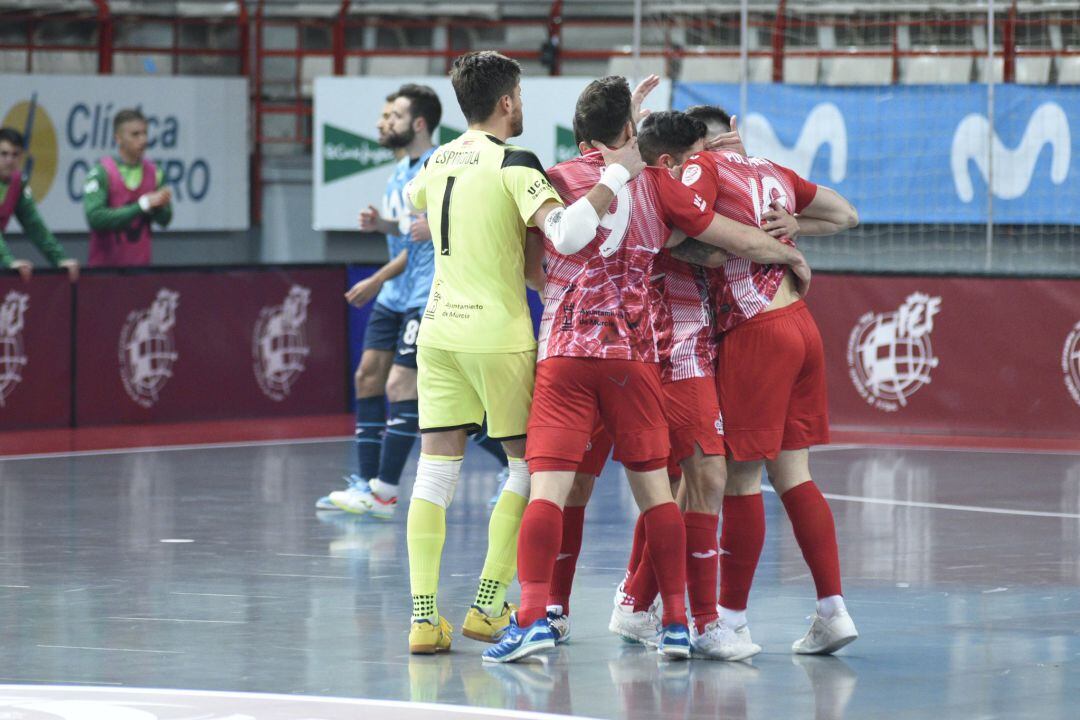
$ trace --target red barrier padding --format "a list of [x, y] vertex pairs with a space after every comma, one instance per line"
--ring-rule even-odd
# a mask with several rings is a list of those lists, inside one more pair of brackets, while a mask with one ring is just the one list
[[89, 275], [80, 280], [77, 296], [75, 417], [78, 426], [110, 424], [339, 413], [346, 407], [344, 268], [279, 271], [176, 272], [113, 276]]
[[904, 277], [878, 277], [818, 274], [814, 278], [808, 302], [820, 328], [826, 348], [831, 423], [835, 429], [881, 432], [1080, 439], [1080, 280]]
[[66, 275], [39, 275], [26, 282], [14, 275], [0, 277], [0, 430], [58, 427], [71, 425], [71, 385], [72, 287]]

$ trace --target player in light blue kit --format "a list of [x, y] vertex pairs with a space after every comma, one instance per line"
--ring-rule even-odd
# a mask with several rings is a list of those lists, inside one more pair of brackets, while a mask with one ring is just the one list
[[[386, 235], [390, 262], [349, 290], [345, 297], [357, 308], [376, 300], [365, 331], [363, 356], [355, 375], [358, 474], [346, 478], [349, 487], [317, 500], [317, 509], [337, 509], [389, 519], [395, 514], [400, 476], [418, 433], [416, 342], [421, 317], [427, 302], [434, 275], [434, 247], [425, 216], [408, 214], [403, 195], [405, 186], [423, 166], [435, 149], [431, 138], [441, 119], [441, 103], [436, 93], [426, 85], [406, 84], [388, 97], [378, 127], [380, 145], [394, 149], [399, 158], [384, 193], [381, 212], [371, 205], [360, 213], [359, 224], [363, 232], [380, 232]], [[498, 443], [480, 443], [486, 448], [507, 464]]]

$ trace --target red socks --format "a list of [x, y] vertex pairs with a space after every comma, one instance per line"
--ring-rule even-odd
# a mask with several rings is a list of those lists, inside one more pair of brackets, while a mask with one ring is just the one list
[[793, 527], [794, 534], [813, 577], [819, 599], [842, 594], [837, 542], [834, 520], [830, 507], [814, 482], [810, 481], [799, 485], [786, 492], [781, 498]]
[[548, 605], [561, 605], [565, 614], [570, 614], [570, 596], [578, 558], [581, 549], [585, 511], [585, 506], [566, 506], [563, 511], [562, 540], [552, 575]]
[[719, 604], [728, 610], [745, 610], [753, 579], [765, 540], [765, 518], [762, 494], [742, 496], [725, 496], [723, 503], [723, 524], [720, 542], [721, 553], [720, 564], [720, 585]]
[[663, 602], [663, 613], [662, 624], [687, 624], [685, 603], [686, 583], [686, 534], [683, 518], [676, 503], [670, 502], [653, 507], [644, 513], [646, 541], [649, 555], [657, 559], [653, 566]]
[[546, 607], [551, 579], [563, 534], [563, 511], [555, 504], [546, 500], [534, 500], [528, 504], [522, 518], [518, 541], [518, 576], [522, 588], [521, 606], [517, 613], [518, 627], [525, 627], [546, 616]]
[[634, 576], [641, 562], [645, 548], [645, 527], [643, 514], [639, 514], [635, 525], [632, 548], [627, 568], [627, 581]]
[[686, 531], [686, 562], [687, 584], [691, 612], [698, 631], [703, 632], [706, 625], [717, 618], [717, 591], [718, 555], [717, 532], [719, 517], [716, 515], [692, 512], [687, 512], [684, 516]]
[[634, 600], [634, 612], [646, 611], [652, 604], [659, 593], [659, 588], [648, 545], [643, 542], [643, 550], [635, 571], [629, 581], [624, 588], [625, 593]]

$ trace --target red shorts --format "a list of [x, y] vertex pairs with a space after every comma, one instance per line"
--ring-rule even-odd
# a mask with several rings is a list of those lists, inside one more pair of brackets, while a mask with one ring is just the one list
[[715, 377], [699, 377], [664, 384], [665, 404], [673, 461], [677, 463], [693, 455], [696, 446], [700, 446], [705, 455], [725, 455], [724, 426], [717, 395]]
[[597, 423], [586, 449], [584, 457], [577, 469], [577, 473], [599, 476], [602, 472], [612, 449], [612, 440], [601, 423]]
[[[670, 449], [660, 374], [657, 365], [633, 361], [568, 357], [554, 357], [542, 361], [537, 367], [536, 383], [528, 426], [526, 457], [533, 472], [534, 460], [543, 459], [543, 470], [576, 470], [581, 463], [599, 418], [611, 438], [614, 449], [614, 459], [626, 465], [649, 464], [637, 470], [665, 468]], [[562, 461], [569, 465], [556, 467], [550, 461]]]
[[725, 438], [729, 458], [738, 461], [750, 461], [775, 458], [781, 450], [794, 450], [829, 443], [827, 396], [823, 344], [817, 326], [804, 302], [798, 301], [785, 308], [757, 315], [724, 334], [720, 340], [717, 381], [718, 393], [725, 424]]

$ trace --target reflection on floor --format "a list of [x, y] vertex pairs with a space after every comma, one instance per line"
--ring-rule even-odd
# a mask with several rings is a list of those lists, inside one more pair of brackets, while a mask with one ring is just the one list
[[[335, 485], [352, 458], [351, 442], [331, 441], [0, 461], [0, 683], [159, 687], [313, 695], [440, 703], [602, 718], [1040, 718], [1074, 718], [1080, 690], [1080, 454], [1007, 453], [837, 446], [814, 454], [814, 472], [836, 513], [848, 601], [863, 637], [835, 658], [793, 658], [787, 648], [804, 630], [814, 602], [812, 584], [778, 500], [766, 495], [769, 534], [749, 608], [754, 637], [766, 650], [751, 663], [666, 663], [640, 648], [623, 645], [605, 629], [613, 590], [623, 573], [635, 511], [618, 465], [606, 470], [587, 516], [585, 542], [573, 602], [574, 639], [541, 662], [493, 669], [479, 663], [480, 645], [457, 635], [450, 655], [418, 658], [406, 654], [408, 602], [403, 510], [389, 523], [313, 510], [313, 500]], [[486, 543], [487, 498], [494, 487], [495, 467], [473, 450], [449, 518], [440, 605], [457, 626], [469, 605]], [[215, 704], [200, 698], [201, 714], [146, 710], [135, 718], [344, 718], [329, 706], [242, 712], [234, 702]], [[64, 709], [24, 688], [0, 688], [0, 718], [90, 718], [67, 703]], [[354, 709], [350, 717], [410, 717]]]

